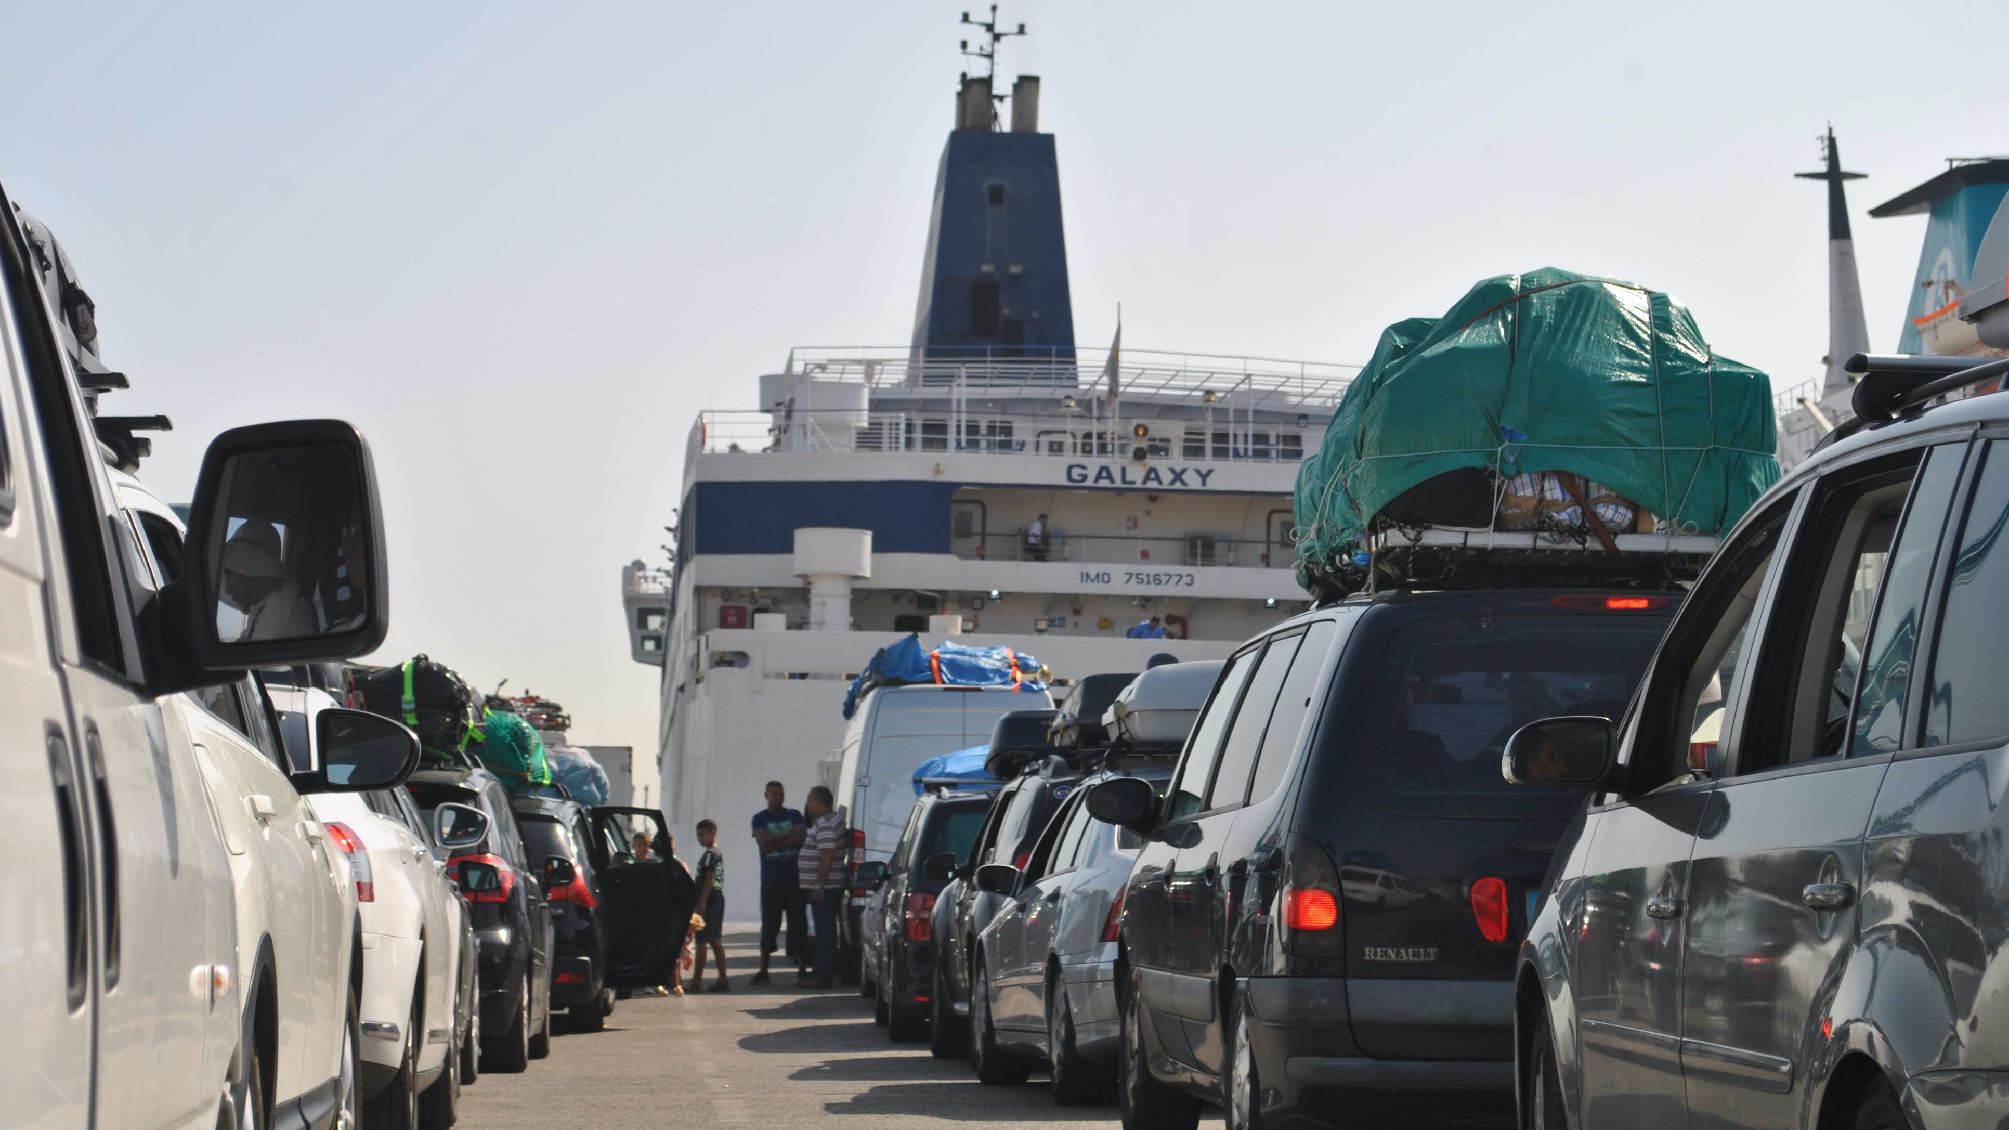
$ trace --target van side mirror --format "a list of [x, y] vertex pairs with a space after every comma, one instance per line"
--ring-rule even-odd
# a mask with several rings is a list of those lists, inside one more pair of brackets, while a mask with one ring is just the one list
[[476, 846], [486, 839], [490, 824], [487, 814], [471, 806], [455, 803], [440, 804], [433, 814], [433, 832], [436, 845], [448, 851]]
[[869, 861], [858, 865], [854, 870], [853, 885], [858, 888], [877, 889], [885, 883], [889, 872], [888, 865], [882, 861]]
[[328, 707], [315, 715], [315, 746], [320, 752], [320, 766], [310, 771], [297, 773], [291, 778], [297, 790], [303, 794], [377, 791], [402, 784], [417, 767], [421, 750], [417, 737], [399, 722], [365, 711]]
[[1119, 777], [1095, 785], [1090, 792], [1086, 802], [1090, 815], [1099, 821], [1142, 832], [1154, 822], [1158, 800], [1156, 791], [1149, 781], [1133, 777]]
[[932, 881], [945, 882], [953, 878], [957, 863], [954, 853], [943, 852], [929, 857], [924, 863], [921, 870], [924, 877]]
[[1589, 716], [1567, 716], [1540, 720], [1526, 725], [1511, 736], [1502, 755], [1502, 774], [1508, 783], [1592, 789], [1605, 785], [1611, 778], [1615, 762], [1614, 724], [1608, 718]]
[[977, 869], [974, 882], [978, 889], [988, 893], [1009, 896], [1015, 893], [1021, 877], [1019, 869], [1009, 864], [985, 864]]
[[178, 602], [186, 606], [187, 656], [198, 669], [215, 672], [338, 660], [376, 650], [386, 637], [388, 594], [380, 508], [369, 450], [357, 430], [342, 421], [320, 420], [263, 424], [229, 430], [212, 442], [205, 455], [189, 515], [186, 569], [175, 584]]

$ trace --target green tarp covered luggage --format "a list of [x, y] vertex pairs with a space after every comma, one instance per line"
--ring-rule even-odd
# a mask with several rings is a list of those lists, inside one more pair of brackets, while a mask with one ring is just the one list
[[1388, 527], [1443, 526], [1500, 529], [1503, 511], [1530, 529], [1624, 524], [1624, 532], [1721, 535], [1779, 478], [1770, 381], [1763, 372], [1713, 354], [1686, 308], [1669, 296], [1628, 283], [1549, 269], [1482, 280], [1441, 318], [1411, 318], [1386, 328], [1371, 359], [1344, 394], [1320, 449], [1300, 466], [1295, 493], [1298, 581], [1317, 595], [1358, 589], [1370, 534]]
[[551, 785], [553, 777], [541, 737], [523, 717], [505, 710], [491, 709], [485, 711], [477, 738], [469, 747], [485, 767], [492, 771], [508, 791], [519, 792]]

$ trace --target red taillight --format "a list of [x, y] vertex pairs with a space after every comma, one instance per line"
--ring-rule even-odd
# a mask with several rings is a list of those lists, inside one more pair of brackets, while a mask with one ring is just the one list
[[1316, 932], [1332, 929], [1337, 924], [1339, 917], [1337, 900], [1333, 892], [1320, 888], [1293, 888], [1286, 890], [1284, 902], [1285, 924], [1290, 930]]
[[571, 903], [586, 909], [598, 908], [598, 902], [583, 876], [576, 874], [571, 882], [551, 889], [547, 894], [548, 901]]
[[932, 940], [932, 929], [931, 916], [936, 900], [936, 895], [920, 892], [909, 892], [903, 909], [904, 937], [908, 942], [928, 942]]
[[1119, 889], [1112, 901], [1106, 917], [1101, 939], [1105, 943], [1118, 941], [1120, 936], [1119, 931], [1124, 902], [1124, 891]]
[[374, 902], [373, 872], [368, 855], [360, 839], [351, 827], [341, 822], [324, 822], [324, 827], [329, 838], [348, 858], [359, 902]]
[[1022, 872], [1025, 870], [1030, 857], [1030, 850], [1019, 852], [1014, 859], [1014, 867]]
[[854, 860], [864, 852], [866, 845], [866, 835], [863, 829], [854, 827], [851, 831], [851, 845], [854, 855]]
[[584, 984], [585, 977], [576, 971], [566, 971], [558, 974], [555, 979], [555, 984], [563, 985]]
[[472, 854], [454, 857], [451, 868], [461, 876], [461, 890], [469, 903], [507, 903], [512, 895], [517, 876], [505, 859], [491, 854]]
[[1718, 742], [1691, 742], [1688, 748], [1688, 758], [1687, 762], [1689, 771], [1698, 775], [1707, 775], [1711, 773], [1711, 764]]
[[1487, 875], [1476, 880], [1470, 886], [1469, 899], [1472, 912], [1482, 938], [1487, 942], [1498, 943], [1506, 941], [1509, 935], [1509, 903], [1505, 879]]
[[1552, 606], [1575, 611], [1644, 611], [1665, 609], [1671, 605], [1671, 598], [1664, 596], [1604, 596], [1585, 594], [1567, 594], [1551, 597]]

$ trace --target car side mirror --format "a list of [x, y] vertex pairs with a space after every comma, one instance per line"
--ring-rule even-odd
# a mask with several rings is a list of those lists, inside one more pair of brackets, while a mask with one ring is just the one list
[[433, 829], [435, 842], [440, 848], [450, 850], [474, 847], [486, 839], [491, 824], [487, 814], [471, 806], [455, 803], [444, 803], [436, 809], [433, 816]]
[[463, 859], [457, 863], [458, 885], [464, 895], [499, 894], [507, 899], [508, 889], [502, 878], [502, 873], [495, 865], [473, 859]]
[[562, 856], [553, 855], [544, 860], [543, 875], [544, 884], [547, 889], [567, 886], [577, 879], [577, 871], [573, 862]]
[[212, 442], [204, 458], [190, 510], [186, 569], [172, 587], [187, 613], [188, 657], [199, 669], [215, 672], [339, 660], [376, 650], [386, 636], [388, 594], [380, 508], [369, 449], [358, 432], [347, 422], [320, 420], [263, 424], [229, 430]]
[[930, 857], [925, 861], [921, 869], [924, 877], [930, 881], [946, 882], [953, 878], [957, 865], [956, 858], [953, 853], [943, 852]]
[[310, 771], [295, 774], [291, 780], [302, 794], [376, 791], [401, 785], [417, 767], [421, 748], [415, 735], [400, 723], [366, 711], [329, 707], [315, 715], [315, 746], [320, 752], [320, 766]]
[[1015, 894], [1021, 875], [1019, 869], [1009, 864], [994, 864], [985, 864], [977, 869], [975, 877], [975, 884], [979, 890], [989, 893], [1008, 896]]
[[858, 865], [854, 872], [853, 885], [860, 888], [877, 889], [885, 883], [889, 873], [888, 865], [881, 861], [869, 861]]
[[1141, 832], [1149, 828], [1155, 819], [1158, 798], [1156, 790], [1149, 781], [1133, 777], [1118, 777], [1095, 785], [1090, 792], [1086, 802], [1090, 815], [1099, 821]]
[[1532, 722], [1512, 734], [1502, 755], [1502, 773], [1508, 783], [1594, 789], [1609, 783], [1615, 762], [1614, 726], [1609, 718], [1590, 716], [1563, 716]]

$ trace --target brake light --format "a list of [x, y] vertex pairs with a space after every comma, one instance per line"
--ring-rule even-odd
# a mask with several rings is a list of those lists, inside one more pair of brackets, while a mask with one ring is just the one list
[[1507, 940], [1509, 933], [1509, 903], [1505, 879], [1487, 875], [1476, 880], [1470, 886], [1469, 899], [1472, 912], [1482, 938], [1489, 943], [1499, 943]]
[[1118, 941], [1120, 924], [1124, 903], [1125, 890], [1119, 889], [1112, 901], [1105, 922], [1100, 941], [1107, 943]]
[[1320, 888], [1292, 888], [1287, 890], [1285, 896], [1285, 925], [1293, 931], [1319, 932], [1332, 929], [1338, 922], [1338, 904], [1333, 892]]
[[850, 833], [851, 839], [851, 847], [855, 855], [863, 853], [866, 847], [866, 834], [862, 828], [853, 828]]
[[565, 971], [559, 973], [555, 979], [555, 984], [565, 985], [582, 984], [585, 980], [583, 975], [575, 971]]
[[548, 901], [570, 903], [577, 905], [584, 909], [594, 909], [599, 905], [593, 892], [585, 881], [584, 876], [575, 873], [573, 880], [569, 883], [551, 889], [547, 894]]
[[329, 837], [348, 859], [359, 902], [374, 902], [373, 870], [367, 853], [360, 839], [351, 827], [341, 822], [325, 822], [324, 827]]
[[507, 861], [493, 854], [473, 854], [453, 857], [453, 868], [461, 877], [461, 890], [469, 903], [508, 903], [517, 880], [516, 874]]
[[1587, 594], [1566, 594], [1552, 597], [1551, 604], [1556, 607], [1576, 611], [1644, 611], [1665, 609], [1672, 604], [1671, 597], [1638, 595], [1616, 596], [1603, 596]]
[[1018, 853], [1014, 858], [1014, 867], [1022, 872], [1025, 870], [1030, 857], [1030, 850], [1025, 850]]
[[1705, 776], [1711, 774], [1711, 765], [1718, 743], [1714, 742], [1692, 742], [1688, 748], [1687, 767], [1691, 773]]
[[904, 938], [910, 942], [924, 943], [932, 940], [932, 925], [931, 918], [936, 899], [935, 895], [922, 892], [909, 892], [903, 909]]

